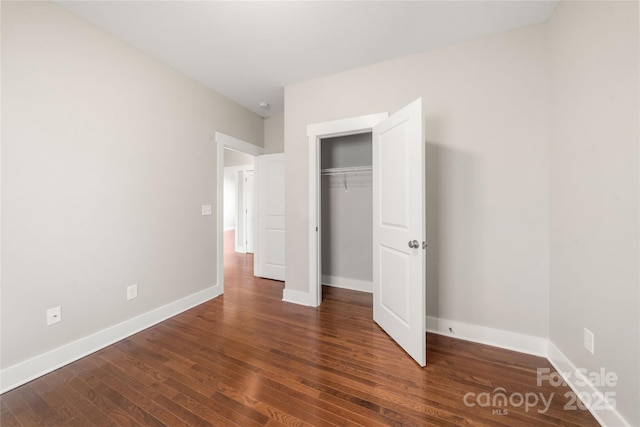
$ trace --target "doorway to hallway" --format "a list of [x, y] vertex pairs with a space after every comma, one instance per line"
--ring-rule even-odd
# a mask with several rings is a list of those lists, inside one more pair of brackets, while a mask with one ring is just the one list
[[234, 244], [236, 240], [235, 234], [236, 230], [228, 230], [224, 232], [224, 271], [225, 283], [231, 284], [239, 280], [248, 279], [253, 279], [254, 265], [254, 255], [251, 253], [246, 253], [236, 252]]

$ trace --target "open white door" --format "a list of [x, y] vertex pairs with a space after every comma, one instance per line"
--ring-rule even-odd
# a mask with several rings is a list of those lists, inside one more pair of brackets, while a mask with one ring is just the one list
[[373, 128], [373, 281], [374, 319], [421, 367], [426, 365], [425, 291], [426, 283], [426, 249], [424, 149], [422, 102], [421, 97]]
[[256, 172], [255, 179], [257, 195], [257, 249], [254, 255], [254, 273], [257, 276], [277, 280], [284, 281], [285, 277], [285, 191], [284, 154], [271, 154], [256, 157]]

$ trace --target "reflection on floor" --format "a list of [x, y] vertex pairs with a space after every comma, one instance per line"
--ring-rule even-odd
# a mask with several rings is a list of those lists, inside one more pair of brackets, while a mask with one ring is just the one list
[[227, 285], [238, 279], [243, 277], [248, 278], [253, 278], [253, 270], [254, 254], [249, 254], [239, 253], [235, 251], [235, 230], [224, 231], [224, 257], [225, 285]]

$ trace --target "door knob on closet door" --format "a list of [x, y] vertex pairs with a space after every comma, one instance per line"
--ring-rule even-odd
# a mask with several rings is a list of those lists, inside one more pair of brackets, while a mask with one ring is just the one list
[[413, 240], [408, 242], [408, 246], [411, 248], [418, 248], [419, 246], [419, 244], [417, 240]]

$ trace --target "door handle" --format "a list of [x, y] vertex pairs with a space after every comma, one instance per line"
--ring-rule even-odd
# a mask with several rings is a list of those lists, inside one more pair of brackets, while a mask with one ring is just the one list
[[417, 240], [413, 240], [408, 242], [408, 246], [411, 248], [419, 248], [419, 244]]

